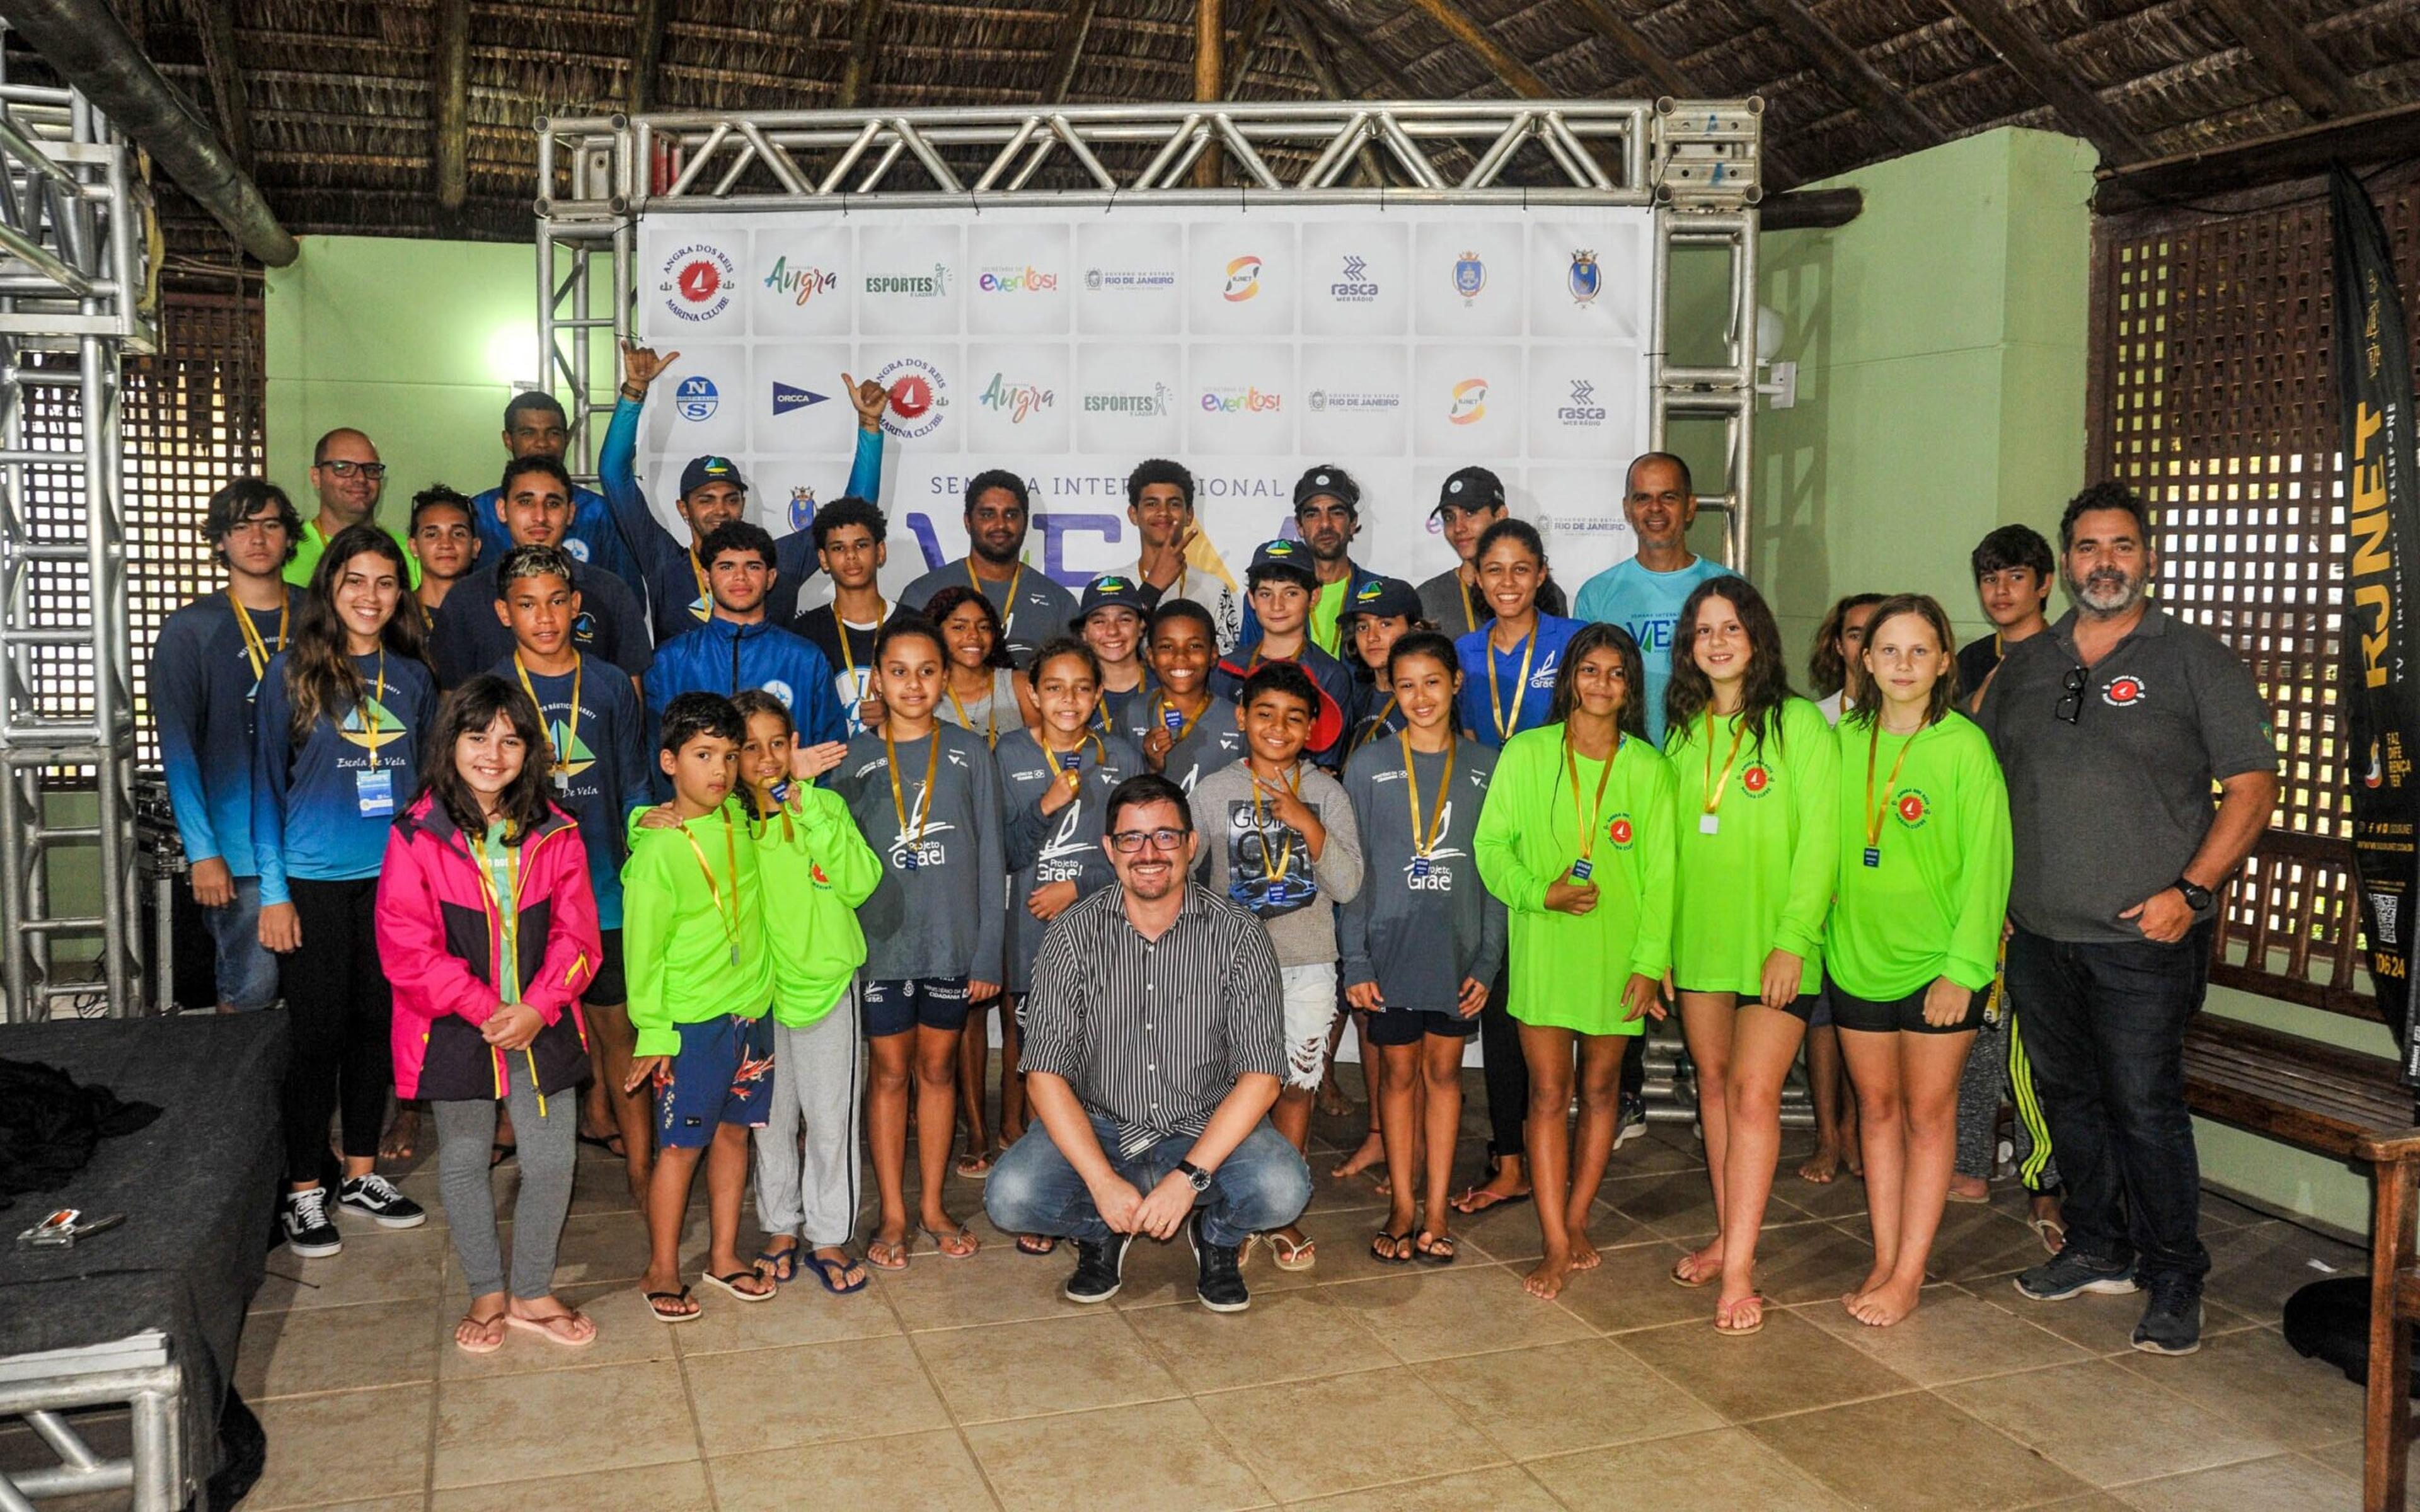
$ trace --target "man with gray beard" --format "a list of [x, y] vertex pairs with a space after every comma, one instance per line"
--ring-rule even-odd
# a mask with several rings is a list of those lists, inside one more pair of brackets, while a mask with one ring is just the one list
[[2012, 999], [2024, 1005], [2026, 1043], [2068, 1190], [2066, 1247], [2014, 1281], [2023, 1296], [2049, 1303], [2088, 1292], [2151, 1294], [2132, 1343], [2148, 1353], [2184, 1354], [2198, 1349], [2208, 1253], [2198, 1238], [2198, 1165], [2181, 1071], [2183, 1031], [2202, 1004], [2220, 891], [2265, 830], [2280, 787], [2270, 712], [2243, 662], [2218, 639], [2152, 606], [2144, 596], [2158, 562], [2144, 501], [2113, 481], [2090, 486], [2066, 506], [2058, 536], [2071, 613], [2009, 651], [1978, 712], [2006, 770], [2015, 842], [2006, 980]]

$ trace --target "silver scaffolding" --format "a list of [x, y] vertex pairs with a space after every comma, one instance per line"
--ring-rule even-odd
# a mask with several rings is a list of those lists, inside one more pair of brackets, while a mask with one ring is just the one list
[[132, 797], [134, 724], [120, 424], [121, 358], [155, 347], [147, 297], [147, 189], [136, 173], [132, 150], [77, 91], [0, 82], [0, 941], [6, 951], [0, 980], [8, 1022], [39, 1021], [68, 998], [123, 1017], [140, 1011], [144, 998]]
[[[1722, 427], [1722, 485], [1699, 496], [1726, 517], [1725, 561], [1736, 567], [1747, 561], [1755, 347], [1761, 100], [1574, 100], [1177, 104], [768, 113], [702, 112], [543, 118], [536, 122], [539, 347], [551, 384], [569, 391], [574, 471], [593, 473], [598, 415], [611, 416], [615, 380], [612, 341], [633, 334], [636, 224], [644, 211], [842, 211], [861, 199], [905, 208], [968, 208], [1012, 203], [1085, 205], [1407, 204], [1651, 206], [1654, 210], [1652, 327], [1648, 344], [1651, 447], [1665, 447], [1672, 419], [1707, 420]], [[1675, 333], [1670, 292], [1674, 250], [1710, 251], [1727, 259], [1727, 297], [1706, 308], [1720, 328]], [[1687, 351], [1719, 353], [1718, 361], [1686, 365], [1667, 359], [1679, 333]], [[1204, 163], [1223, 175], [1223, 188], [1196, 182]]]

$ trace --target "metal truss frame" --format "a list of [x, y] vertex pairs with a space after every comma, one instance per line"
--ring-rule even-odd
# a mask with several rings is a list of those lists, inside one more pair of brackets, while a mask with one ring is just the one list
[[[1650, 446], [1664, 447], [1671, 419], [1713, 421], [1724, 428], [1725, 477], [1699, 501], [1726, 514], [1726, 561], [1746, 562], [1753, 415], [1761, 100], [1490, 100], [1191, 104], [768, 113], [702, 112], [543, 118], [536, 122], [538, 333], [549, 381], [570, 391], [575, 470], [593, 472], [598, 418], [613, 407], [613, 358], [600, 341], [632, 334], [637, 217], [647, 210], [840, 212], [865, 201], [901, 207], [1326, 204], [1603, 205], [1654, 208], [1652, 328], [1649, 335]], [[1688, 332], [1688, 349], [1721, 352], [1711, 366], [1671, 363], [1671, 255], [1677, 247], [1726, 254], [1730, 279], [1719, 331]]]
[[[101, 996], [116, 1017], [138, 1012], [144, 1000], [133, 818], [133, 685], [126, 587], [120, 363], [124, 354], [152, 349], [145, 229], [148, 197], [129, 147], [80, 93], [0, 82], [0, 941], [6, 1017], [13, 1023], [43, 1019], [59, 998]], [[59, 913], [50, 875], [61, 854], [83, 848], [98, 854], [101, 898], [92, 913]], [[88, 822], [61, 823], [59, 778], [72, 790], [90, 782], [95, 804]], [[54, 970], [54, 951], [71, 941], [99, 947], [94, 969]]]

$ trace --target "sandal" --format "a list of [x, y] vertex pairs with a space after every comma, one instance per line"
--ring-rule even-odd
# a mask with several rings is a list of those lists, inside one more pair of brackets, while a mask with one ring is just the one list
[[1016, 1238], [1016, 1247], [1019, 1253], [1036, 1257], [1047, 1257], [1054, 1253], [1060, 1241], [1056, 1236], [1038, 1234], [1021, 1234]]
[[[1733, 1303], [1728, 1312], [1718, 1305], [1714, 1328], [1719, 1335], [1731, 1338], [1745, 1337], [1760, 1332], [1764, 1325], [1763, 1310], [1766, 1303], [1761, 1295], [1753, 1293]], [[1752, 1305], [1755, 1309], [1754, 1320], [1743, 1325], [1736, 1321], [1740, 1310]]]
[[878, 1270], [889, 1272], [902, 1272], [908, 1268], [910, 1249], [904, 1237], [897, 1241], [885, 1241], [877, 1239], [868, 1243], [865, 1254], [866, 1263]]
[[794, 1244], [790, 1249], [776, 1251], [768, 1248], [761, 1251], [754, 1258], [753, 1264], [759, 1273], [774, 1283], [777, 1288], [796, 1278], [800, 1250]]
[[958, 1158], [954, 1165], [955, 1173], [962, 1178], [974, 1180], [982, 1180], [986, 1179], [992, 1167], [993, 1158], [991, 1154], [970, 1151]]
[[1526, 1202], [1531, 1199], [1530, 1193], [1504, 1194], [1496, 1192], [1481, 1184], [1467, 1189], [1449, 1204], [1457, 1211], [1466, 1216], [1486, 1212], [1498, 1206]]
[[758, 1271], [751, 1269], [723, 1273], [707, 1273], [702, 1277], [706, 1282], [719, 1287], [743, 1303], [762, 1303], [772, 1299], [777, 1288], [768, 1281], [764, 1291], [750, 1291], [741, 1289], [737, 1283], [744, 1280], [763, 1280]]
[[[703, 1311], [695, 1304], [690, 1288], [683, 1287], [675, 1291], [652, 1291], [644, 1293], [644, 1298], [656, 1319], [663, 1323], [674, 1324], [695, 1319]], [[665, 1303], [687, 1305], [687, 1310], [667, 1310]]]
[[1457, 1242], [1451, 1234], [1440, 1234], [1422, 1228], [1415, 1240], [1414, 1255], [1416, 1258], [1426, 1264], [1441, 1266], [1453, 1264], [1457, 1257]]
[[1412, 1257], [1409, 1253], [1399, 1252], [1399, 1247], [1407, 1244], [1411, 1238], [1409, 1231], [1392, 1232], [1381, 1227], [1374, 1234], [1370, 1246], [1372, 1257], [1382, 1263], [1392, 1265], [1409, 1264]]
[[618, 1159], [627, 1159], [626, 1150], [618, 1145], [622, 1138], [619, 1130], [605, 1135], [595, 1135], [582, 1133], [576, 1135], [577, 1144], [605, 1150]]
[[2056, 1256], [2065, 1248], [2066, 1231], [2062, 1222], [2045, 1217], [2036, 1216], [2027, 1220], [2028, 1226], [2035, 1233], [2050, 1255]]
[[[980, 1250], [980, 1242], [967, 1225], [960, 1224], [947, 1241], [931, 1227], [919, 1225], [919, 1230], [931, 1240], [938, 1253], [947, 1259], [961, 1260], [973, 1257]], [[964, 1247], [953, 1250], [950, 1246], [950, 1241], [954, 1241]]]
[[482, 1332], [473, 1342], [464, 1342], [458, 1330], [455, 1341], [457, 1349], [470, 1355], [484, 1355], [495, 1353], [504, 1344], [509, 1314], [501, 1314], [493, 1318], [483, 1319], [467, 1313], [461, 1322], [477, 1326]]
[[422, 1115], [417, 1107], [405, 1106], [398, 1108], [396, 1115], [386, 1130], [378, 1152], [379, 1161], [390, 1163], [407, 1162], [414, 1158], [423, 1128]]
[[1281, 1272], [1297, 1273], [1311, 1270], [1316, 1263], [1315, 1240], [1306, 1238], [1298, 1242], [1290, 1240], [1281, 1234], [1270, 1233], [1262, 1237], [1271, 1249], [1274, 1263]]
[[[576, 1308], [562, 1313], [532, 1319], [507, 1313], [503, 1319], [508, 1327], [536, 1334], [551, 1343], [562, 1347], [575, 1349], [589, 1347], [596, 1342], [597, 1333], [593, 1320]], [[584, 1335], [577, 1332], [583, 1324], [586, 1329]]]
[[491, 1143], [489, 1168], [492, 1169], [517, 1155], [518, 1149], [517, 1144]]
[[813, 1269], [826, 1290], [833, 1295], [845, 1295], [863, 1290], [870, 1282], [870, 1277], [861, 1274], [852, 1283], [843, 1279], [856, 1262], [845, 1257], [819, 1257], [811, 1253], [805, 1256], [804, 1263]]

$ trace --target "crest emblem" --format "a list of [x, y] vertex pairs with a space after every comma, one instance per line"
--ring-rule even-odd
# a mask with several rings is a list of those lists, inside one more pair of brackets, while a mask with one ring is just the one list
[[1453, 270], [1454, 289], [1466, 301], [1473, 299], [1483, 289], [1486, 281], [1485, 265], [1477, 253], [1466, 251], [1456, 261]]
[[1593, 301], [1601, 291], [1602, 284], [1601, 269], [1592, 251], [1575, 250], [1572, 256], [1567, 277], [1568, 289], [1576, 303], [1585, 304]]

